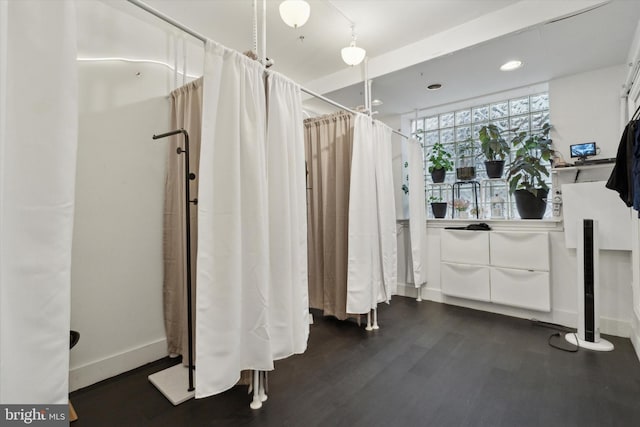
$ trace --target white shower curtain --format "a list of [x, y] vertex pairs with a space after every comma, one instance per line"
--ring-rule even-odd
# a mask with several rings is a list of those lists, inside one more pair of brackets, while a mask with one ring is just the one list
[[381, 122], [375, 121], [373, 127], [373, 136], [377, 198], [377, 206], [382, 272], [383, 291], [382, 300], [389, 301], [392, 295], [397, 294], [397, 232], [396, 223], [392, 157], [392, 129]]
[[233, 387], [244, 369], [273, 370], [273, 361], [306, 351], [308, 332], [308, 297], [305, 165], [302, 107], [299, 87], [274, 72], [268, 78], [268, 107], [265, 95], [264, 68], [255, 61], [212, 42], [207, 42], [205, 48], [205, 68], [203, 92], [203, 122], [201, 143], [198, 218], [196, 353], [196, 397], [206, 397]]
[[360, 114], [355, 119], [350, 191], [349, 196], [349, 225], [347, 287], [347, 313], [356, 314], [364, 314], [376, 307], [378, 302], [382, 300], [382, 277], [378, 228], [375, 162], [373, 138], [373, 128], [371, 118]]
[[411, 246], [412, 269], [413, 273], [414, 285], [419, 287], [426, 283], [427, 252], [426, 216], [425, 205], [425, 195], [424, 172], [423, 167], [424, 161], [422, 148], [419, 142], [411, 138], [408, 143], [409, 193], [409, 222]]
[[77, 105], [76, 34], [75, 5], [73, 1], [0, 1], [0, 404], [65, 404], [68, 399], [71, 246], [73, 225], [78, 116]]
[[265, 89], [263, 75], [264, 68], [249, 58], [210, 41], [205, 44], [205, 62], [203, 96], [203, 123], [201, 145], [198, 215], [199, 220], [197, 268], [196, 372], [196, 397], [205, 397], [229, 389], [238, 381], [242, 369], [273, 370], [273, 362], [268, 327], [269, 263], [267, 184], [265, 142]]
[[278, 74], [271, 73], [268, 78], [267, 169], [268, 188], [270, 260], [269, 309], [269, 330], [274, 360], [305, 352], [309, 331], [309, 314], [307, 255], [306, 180], [303, 119], [301, 95], [299, 86]]

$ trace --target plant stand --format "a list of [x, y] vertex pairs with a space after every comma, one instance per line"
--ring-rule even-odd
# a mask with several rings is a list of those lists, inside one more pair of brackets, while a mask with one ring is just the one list
[[[454, 198], [460, 198], [461, 188], [466, 187], [470, 187], [473, 197], [473, 201], [476, 212], [476, 219], [479, 219], [479, 214], [478, 193], [480, 193], [480, 189], [481, 187], [479, 182], [474, 180], [469, 181], [458, 181], [453, 184], [452, 191], [452, 195], [451, 202], [453, 207], [453, 202]], [[455, 213], [455, 209], [452, 210], [451, 218], [454, 218]]]

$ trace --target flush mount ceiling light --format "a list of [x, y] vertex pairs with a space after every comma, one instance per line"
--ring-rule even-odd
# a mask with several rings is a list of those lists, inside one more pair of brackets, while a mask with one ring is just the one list
[[364, 59], [366, 55], [366, 50], [362, 48], [356, 46], [356, 39], [355, 26], [353, 25], [351, 26], [352, 32], [352, 40], [348, 47], [342, 48], [341, 53], [342, 58], [344, 62], [348, 65], [353, 66], [360, 64]]
[[430, 84], [427, 86], [427, 90], [429, 90], [433, 91], [438, 90], [442, 87], [442, 84], [438, 83], [433, 83], [435, 84]]
[[500, 66], [500, 70], [503, 71], [511, 71], [519, 68], [523, 65], [522, 61], [517, 60], [513, 60], [507, 62]]
[[279, 6], [279, 10], [282, 20], [289, 26], [295, 28], [303, 26], [309, 18], [310, 14], [310, 4], [303, 0], [285, 0]]
[[371, 103], [372, 106], [379, 106], [383, 104], [383, 101], [379, 99], [374, 99]]

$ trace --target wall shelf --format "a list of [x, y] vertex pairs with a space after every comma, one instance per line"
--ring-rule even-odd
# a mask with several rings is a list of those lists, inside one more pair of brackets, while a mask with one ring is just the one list
[[563, 167], [555, 167], [550, 170], [553, 172], [578, 171], [583, 170], [600, 168], [607, 167], [612, 167], [616, 164], [612, 162], [612, 163], [591, 164], [589, 165], [582, 165]]
[[577, 165], [565, 167], [555, 167], [551, 169], [551, 172], [554, 173], [575, 172], [574, 183], [577, 182], [579, 176], [582, 170], [590, 170], [606, 168], [611, 168], [615, 165], [614, 161], [609, 163], [604, 163], [584, 165]]

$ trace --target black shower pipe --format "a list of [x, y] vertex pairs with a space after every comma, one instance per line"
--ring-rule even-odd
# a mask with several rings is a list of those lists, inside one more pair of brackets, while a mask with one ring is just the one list
[[191, 271], [191, 245], [190, 222], [190, 207], [191, 203], [197, 204], [197, 199], [191, 201], [190, 196], [190, 188], [189, 181], [195, 179], [195, 174], [190, 173], [189, 160], [189, 136], [187, 130], [181, 129], [151, 136], [153, 140], [164, 138], [182, 133], [184, 136], [185, 146], [184, 150], [178, 147], [176, 151], [178, 155], [184, 153], [185, 157], [185, 207], [186, 247], [186, 266], [187, 296], [187, 317], [188, 339], [188, 379], [189, 383], [188, 390], [190, 392], [195, 390], [193, 383], [193, 364], [192, 343], [193, 339], [192, 322], [192, 294]]

